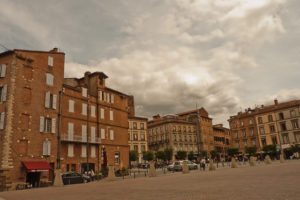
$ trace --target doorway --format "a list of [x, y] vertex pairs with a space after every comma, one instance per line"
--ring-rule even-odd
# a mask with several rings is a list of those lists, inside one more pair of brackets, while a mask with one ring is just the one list
[[40, 174], [42, 173], [38, 172], [28, 172], [26, 176], [26, 182], [32, 185], [32, 187], [39, 187], [40, 179]]

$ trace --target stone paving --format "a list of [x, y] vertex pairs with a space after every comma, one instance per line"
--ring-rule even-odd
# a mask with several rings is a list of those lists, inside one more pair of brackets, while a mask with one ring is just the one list
[[57, 188], [53, 187], [0, 193], [0, 199], [11, 200], [65, 200], [69, 199], [76, 200], [103, 200], [125, 199], [136, 200], [149, 200], [170, 199], [175, 200], [179, 199], [198, 200], [213, 200], [217, 199], [228, 200], [300, 200], [300, 160], [282, 163], [276, 162], [269, 165], [262, 164], [254, 167], [246, 166], [233, 169], [231, 168], [220, 168], [215, 171], [192, 171], [188, 174], [176, 173], [171, 173], [152, 178], [144, 177], [133, 179], [128, 179], [109, 182], [104, 180], [85, 184], [71, 185]]

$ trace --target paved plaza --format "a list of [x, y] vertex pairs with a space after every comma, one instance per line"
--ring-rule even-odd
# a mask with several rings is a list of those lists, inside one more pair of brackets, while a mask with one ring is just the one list
[[300, 161], [289, 161], [282, 164], [278, 162], [267, 165], [264, 164], [253, 167], [246, 166], [234, 169], [228, 168], [217, 169], [217, 171], [193, 171], [188, 174], [175, 173], [162, 175], [158, 177], [152, 178], [145, 177], [134, 179], [118, 179], [117, 181], [109, 182], [104, 180], [90, 183], [66, 186], [58, 188], [54, 187], [17, 191], [6, 192], [0, 193], [0, 197], [7, 200], [65, 200], [69, 199], [76, 200], [94, 200], [99, 199], [108, 200], [119, 199], [123, 200], [127, 199], [134, 200], [184, 199], [191, 200], [213, 200], [217, 199], [228, 200], [296, 200], [300, 200]]

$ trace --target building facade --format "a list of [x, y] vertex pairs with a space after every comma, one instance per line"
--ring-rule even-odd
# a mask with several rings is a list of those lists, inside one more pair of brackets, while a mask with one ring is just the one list
[[130, 150], [134, 150], [138, 152], [138, 163], [142, 163], [144, 162], [143, 157], [143, 152], [148, 150], [147, 123], [147, 118], [138, 117], [134, 116], [130, 116], [128, 119], [129, 128], [128, 131], [128, 142], [130, 149]]
[[227, 150], [231, 147], [231, 143], [232, 141], [230, 129], [223, 127], [223, 124], [216, 124], [218, 125], [213, 125], [214, 144], [214, 149], [219, 155], [223, 155], [223, 156], [227, 155]]
[[53, 181], [53, 169], [60, 168], [64, 171], [76, 171], [81, 172], [91, 169], [97, 171], [108, 165], [114, 165], [116, 169], [128, 166], [128, 115], [134, 115], [133, 97], [106, 87], [105, 82], [106, 76], [103, 72], [87, 73], [80, 79], [72, 78], [64, 79], [64, 54], [55, 48], [50, 51], [11, 50], [0, 54], [0, 100], [0, 153], [1, 157], [0, 164], [0, 180], [2, 187], [8, 185], [13, 188], [19, 183], [27, 182], [36, 187], [43, 182]]

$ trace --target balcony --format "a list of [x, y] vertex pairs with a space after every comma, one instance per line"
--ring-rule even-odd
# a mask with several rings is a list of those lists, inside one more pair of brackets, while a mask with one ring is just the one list
[[[66, 142], [84, 143], [88, 142], [87, 141], [86, 142], [86, 137], [78, 136], [80, 135], [73, 135], [73, 136], [66, 134], [62, 134], [61, 137], [61, 141]], [[96, 144], [100, 144], [101, 142], [101, 138], [97, 137], [91, 138], [92, 137], [88, 137], [88, 141], [89, 143]]]

